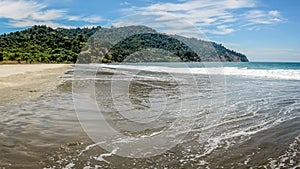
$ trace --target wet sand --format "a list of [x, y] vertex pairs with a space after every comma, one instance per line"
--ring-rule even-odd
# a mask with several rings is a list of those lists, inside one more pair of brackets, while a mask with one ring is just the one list
[[71, 66], [66, 64], [29, 64], [27, 65], [0, 65], [0, 107], [9, 104], [13, 104], [23, 100], [37, 97], [41, 95], [45, 92], [55, 89], [57, 85], [61, 83], [64, 80], [58, 77], [62, 75], [67, 71], [67, 69]]

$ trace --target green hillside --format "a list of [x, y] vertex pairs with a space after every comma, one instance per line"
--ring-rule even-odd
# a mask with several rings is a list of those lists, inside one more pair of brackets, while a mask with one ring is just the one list
[[[132, 61], [134, 62], [149, 61], [224, 61], [243, 62], [248, 61], [246, 56], [237, 52], [228, 49], [217, 43], [200, 40], [193, 38], [187, 38], [174, 35], [170, 36], [156, 32], [155, 30], [145, 26], [133, 26], [117, 28], [103, 28], [99, 27], [89, 28], [63, 29], [61, 28], [55, 29], [45, 26], [34, 26], [25, 30], [14, 32], [7, 34], [0, 35], [0, 60], [31, 63], [35, 62], [40, 63], [99, 63], [103, 62], [108, 63], [113, 62]], [[147, 54], [142, 54], [141, 50], [145, 50]], [[150, 55], [157, 56], [157, 58], [149, 57]], [[128, 56], [134, 56], [134, 58], [128, 59]], [[161, 50], [169, 51], [167, 53]]]
[[15, 32], [8, 34], [4, 34], [0, 36], [0, 58], [2, 55], [3, 60], [10, 61], [25, 61], [29, 63], [35, 62], [52, 63], [72, 63], [76, 62], [77, 57], [82, 48], [85, 44], [86, 38], [80, 34], [79, 34], [72, 38], [68, 36], [57, 30], [44, 26], [34, 26], [30, 28], [22, 31]]

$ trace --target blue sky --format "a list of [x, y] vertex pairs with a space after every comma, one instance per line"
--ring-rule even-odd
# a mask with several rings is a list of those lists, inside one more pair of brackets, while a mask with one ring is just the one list
[[0, 34], [24, 29], [36, 24], [41, 25], [47, 25], [55, 28], [60, 27], [70, 28], [75, 27], [94, 26], [98, 25], [103, 26], [121, 26], [133, 24], [142, 24], [154, 27], [160, 31], [172, 34], [177, 34], [187, 36], [195, 36], [220, 43], [229, 48], [245, 53], [251, 61], [295, 61], [300, 62], [300, 12], [300, 1], [294, 0], [185, 0], [116, 0], [112, 1], [96, 0], [85, 1], [81, 0], [0, 0]]

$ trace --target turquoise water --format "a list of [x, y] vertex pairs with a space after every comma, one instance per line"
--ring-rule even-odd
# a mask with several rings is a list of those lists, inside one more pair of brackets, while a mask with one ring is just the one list
[[300, 62], [220, 62], [216, 63], [208, 62], [205, 63], [201, 62], [188, 62], [183, 64], [183, 63], [178, 62], [170, 63], [171, 62], [152, 63], [148, 62], [150, 63], [126, 63], [127, 65], [131, 65], [150, 66], [161, 66], [176, 67], [180, 67], [187, 66], [191, 68], [211, 67], [234, 67], [241, 68], [254, 69], [273, 70], [279, 69], [284, 70], [300, 70]]
[[167, 72], [185, 73], [197, 75], [197, 74], [208, 75], [216, 75], [216, 74], [224, 76], [224, 78], [228, 76], [236, 76], [252, 78], [259, 78], [266, 79], [264, 78], [273, 79], [298, 80], [300, 80], [300, 63], [286, 62], [288, 63], [272, 62], [244, 62], [240, 63], [236, 62], [213, 62], [215, 63], [209, 62], [189, 62], [185, 63], [175, 62], [172, 63], [168, 62], [163, 62], [159, 63], [130, 63], [111, 65], [112, 67], [117, 68], [125, 68], [127, 67], [131, 69], [149, 69], [153, 70], [162, 71], [159, 69], [163, 69]]

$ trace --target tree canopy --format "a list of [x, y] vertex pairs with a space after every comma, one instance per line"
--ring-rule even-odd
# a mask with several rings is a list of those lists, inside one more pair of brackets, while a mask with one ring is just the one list
[[[61, 28], [55, 29], [42, 25], [29, 28], [22, 31], [18, 31], [7, 34], [0, 35], [0, 61], [22, 61], [28, 63], [36, 62], [43, 63], [100, 63], [123, 62], [128, 55], [135, 55], [134, 59], [125, 60], [137, 62], [146, 61], [225, 61], [240, 61], [244, 62], [248, 60], [246, 56], [242, 54], [226, 48], [222, 45], [214, 42], [205, 41], [193, 38], [188, 38], [175, 35], [167, 35], [156, 32], [154, 29], [144, 26], [132, 26], [116, 28], [103, 28], [99, 26], [91, 28], [85, 28], [65, 29]], [[161, 56], [163, 58], [149, 59], [150, 55]], [[143, 51], [147, 53], [144, 54], [138, 51]], [[178, 59], [173, 57], [178, 57]]]
[[[0, 54], [3, 58], [3, 60], [18, 61], [25, 61], [29, 63], [35, 62], [52, 63], [75, 63], [77, 59], [78, 53], [80, 53], [82, 47], [84, 47], [88, 38], [87, 35], [93, 34], [98, 28], [88, 29], [89, 28], [81, 29], [58, 29], [56, 30], [46, 26], [34, 26], [26, 30], [13, 32], [9, 34], [4, 34], [0, 36]], [[83, 33], [85, 31], [88, 33]]]

